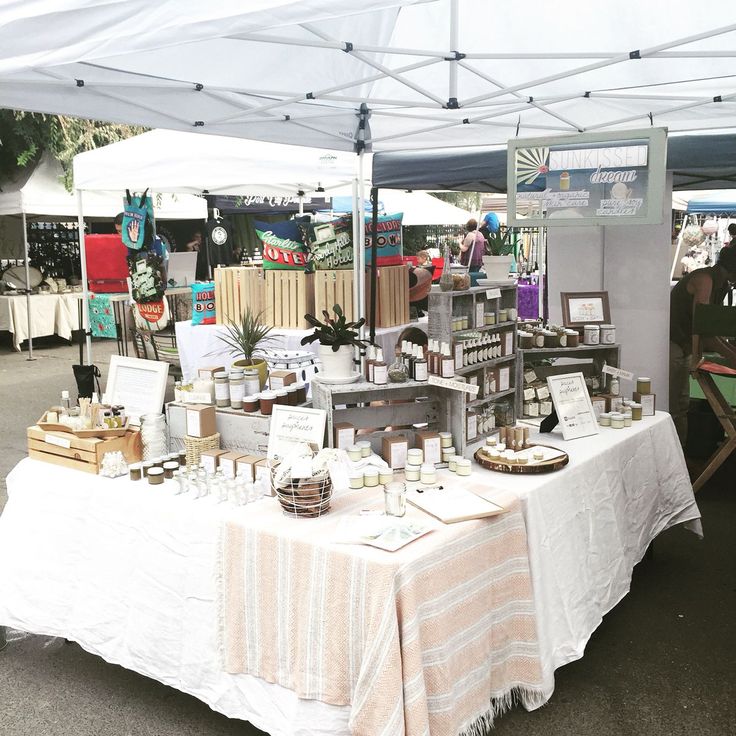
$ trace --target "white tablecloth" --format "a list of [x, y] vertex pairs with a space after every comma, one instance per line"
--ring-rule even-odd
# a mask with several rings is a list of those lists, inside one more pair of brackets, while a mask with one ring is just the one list
[[[224, 513], [248, 513], [213, 505], [209, 499], [196, 501], [124, 480], [111, 481], [25, 459], [7, 477], [9, 500], [0, 519], [0, 625], [75, 640], [90, 652], [196, 696], [224, 715], [245, 719], [274, 736], [333, 736], [347, 733], [348, 708], [298, 700], [290, 691], [246, 675], [227, 675], [220, 670], [217, 640], [216, 580], [219, 529]], [[580, 657], [589, 638], [605, 614], [628, 592], [633, 568], [657, 534], [676, 523], [687, 522], [699, 533], [699, 514], [671, 417], [662, 412], [625, 430], [603, 428], [600, 435], [563, 444], [571, 459], [568, 468], [548, 475], [513, 477], [475, 468], [470, 479], [519, 494], [525, 515], [541, 652], [546, 674]], [[562, 447], [562, 437], [553, 435], [544, 440]], [[458, 482], [441, 471], [441, 482]]]
[[[226, 333], [225, 325], [203, 325], [193, 326], [190, 321], [177, 322], [175, 326], [178, 349], [184, 380], [190, 380], [196, 376], [196, 372], [199, 367], [218, 365], [228, 368], [237, 357], [229, 353], [229, 349], [218, 337]], [[317, 342], [302, 347], [300, 341], [304, 336], [311, 334], [312, 330], [289, 330], [280, 328], [273, 331], [275, 339], [268, 349], [292, 351], [300, 350], [317, 353]], [[385, 357], [390, 363], [398, 336], [406, 327], [415, 326], [427, 332], [427, 318], [411, 324], [388, 328], [380, 328], [376, 330], [376, 343], [383, 348]]]
[[[70, 341], [72, 330], [78, 328], [78, 294], [32, 294], [30, 298], [31, 308], [31, 320], [32, 338], [56, 334], [65, 339]], [[15, 350], [20, 350], [20, 344], [28, 338], [27, 299], [25, 295], [0, 295], [0, 330], [12, 332]]]

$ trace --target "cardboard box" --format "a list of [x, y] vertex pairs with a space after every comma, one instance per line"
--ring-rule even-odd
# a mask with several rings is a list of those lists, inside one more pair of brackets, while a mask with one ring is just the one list
[[197, 369], [198, 378], [210, 379], [214, 380], [214, 373], [219, 372], [225, 371], [225, 368], [222, 366], [213, 367], [215, 366], [209, 366], [205, 367], [201, 367]]
[[216, 471], [219, 464], [219, 460], [220, 456], [226, 453], [226, 450], [218, 449], [212, 449], [210, 450], [205, 450], [200, 453], [200, 463], [204, 465], [205, 470], [209, 473], [214, 474]]
[[600, 418], [600, 414], [606, 411], [607, 402], [605, 398], [601, 396], [595, 396], [591, 397], [591, 401], [594, 412], [596, 419]]
[[192, 437], [202, 438], [211, 436], [217, 432], [215, 407], [211, 405], [187, 405], [186, 414], [186, 434]]
[[346, 449], [355, 443], [355, 427], [351, 424], [347, 422], [340, 422], [333, 425], [334, 435], [334, 447], [338, 449]]
[[239, 452], [226, 452], [218, 456], [219, 466], [226, 478], [235, 478], [237, 461], [245, 457]]
[[296, 383], [297, 381], [296, 373], [292, 371], [276, 370], [269, 373], [270, 390], [278, 390], [283, 389], [287, 386]]
[[633, 400], [637, 403], [642, 403], [642, 416], [654, 416], [656, 409], [656, 394], [652, 393], [648, 394], [643, 394], [639, 392], [633, 392]]
[[408, 448], [408, 440], [402, 436], [392, 436], [388, 437], [384, 437], [382, 441], [382, 456], [392, 469], [402, 469], [406, 467]]
[[241, 474], [241, 469], [247, 481], [253, 482], [255, 479], [255, 465], [258, 461], [262, 460], [262, 456], [246, 455], [236, 459], [236, 474]]
[[617, 412], [621, 410], [623, 406], [624, 398], [623, 396], [616, 396], [609, 394], [601, 394], [599, 398], [604, 398], [606, 401], [606, 412]]
[[416, 432], [416, 445], [423, 450], [424, 459], [424, 463], [431, 464], [437, 464], [442, 461], [441, 438], [437, 432], [429, 431]]
[[270, 478], [270, 471], [267, 459], [264, 457], [257, 460], [254, 466], [255, 481], [265, 478], [271, 496], [276, 496], [272, 486]]

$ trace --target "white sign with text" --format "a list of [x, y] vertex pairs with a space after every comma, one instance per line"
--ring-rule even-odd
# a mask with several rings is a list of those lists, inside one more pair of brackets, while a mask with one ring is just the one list
[[565, 441], [599, 433], [599, 427], [582, 371], [577, 373], [548, 376], [547, 383]]
[[274, 405], [270, 424], [268, 450], [267, 456], [269, 460], [278, 460], [288, 454], [296, 445], [305, 443], [314, 445], [319, 449], [323, 448], [326, 420], [326, 412], [320, 409], [300, 408], [283, 405]]

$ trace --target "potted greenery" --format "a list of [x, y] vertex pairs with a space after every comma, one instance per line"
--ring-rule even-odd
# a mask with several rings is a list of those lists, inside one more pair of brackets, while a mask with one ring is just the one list
[[507, 281], [513, 258], [514, 245], [511, 238], [512, 232], [510, 228], [500, 228], [498, 232], [490, 232], [487, 239], [490, 251], [492, 255], [483, 257], [483, 267], [488, 279], [492, 281]]
[[333, 305], [334, 319], [327, 310], [323, 310], [324, 322], [320, 322], [314, 315], [305, 315], [305, 320], [315, 328], [313, 334], [303, 337], [300, 344], [304, 345], [319, 341], [318, 355], [322, 363], [323, 378], [328, 379], [343, 380], [347, 381], [356, 379], [358, 375], [354, 370], [353, 360], [355, 347], [365, 347], [367, 342], [360, 339], [358, 330], [365, 324], [365, 317], [355, 322], [348, 322], [340, 305]]
[[219, 335], [219, 339], [231, 348], [232, 353], [244, 356], [233, 362], [232, 366], [247, 367], [258, 367], [261, 389], [265, 386], [268, 373], [268, 367], [264, 358], [257, 354], [276, 339], [270, 335], [273, 328], [262, 324], [260, 320], [262, 313], [255, 314], [247, 307], [239, 323], [231, 321], [226, 327], [226, 334]]

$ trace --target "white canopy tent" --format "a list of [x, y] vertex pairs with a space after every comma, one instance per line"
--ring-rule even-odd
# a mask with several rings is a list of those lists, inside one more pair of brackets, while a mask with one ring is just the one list
[[54, 112], [162, 127], [354, 151], [501, 144], [512, 137], [641, 127], [650, 123], [677, 131], [732, 128], [736, 123], [735, 47], [736, 20], [731, 2], [712, 0], [705, 4], [650, 0], [622, 9], [614, 3], [553, 4], [543, 1], [484, 0], [345, 0], [286, 0], [204, 3], [199, 0], [37, 0], [33, 3], [5, 2], [0, 8], [0, 107]]
[[[363, 158], [352, 154], [305, 147], [165, 130], [154, 130], [126, 140], [77, 155], [73, 161], [74, 184], [84, 208], [88, 198], [98, 191], [149, 188], [154, 192], [227, 194], [278, 196], [304, 196], [323, 191], [327, 194], [352, 182], [353, 203], [364, 196]], [[355, 301], [363, 303], [362, 279], [355, 279], [356, 288]], [[355, 242], [364, 242], [356, 235]], [[86, 286], [86, 273], [82, 279]]]
[[[61, 180], [63, 173], [61, 164], [45, 151], [34, 168], [22, 172], [12, 181], [3, 183], [0, 193], [0, 258], [24, 258], [26, 269], [26, 279], [28, 283], [28, 261], [27, 218], [55, 220], [77, 218], [79, 213], [74, 195], [66, 190]], [[166, 194], [156, 199], [156, 215], [158, 219], [207, 219], [207, 206], [204, 198], [185, 194], [177, 196]], [[108, 218], [112, 220], [123, 208], [124, 184], [114, 192], [91, 194], [84, 203], [83, 216], [87, 218]], [[29, 304], [27, 311], [29, 360], [33, 354], [32, 312]], [[7, 221], [17, 219], [17, 223]]]

